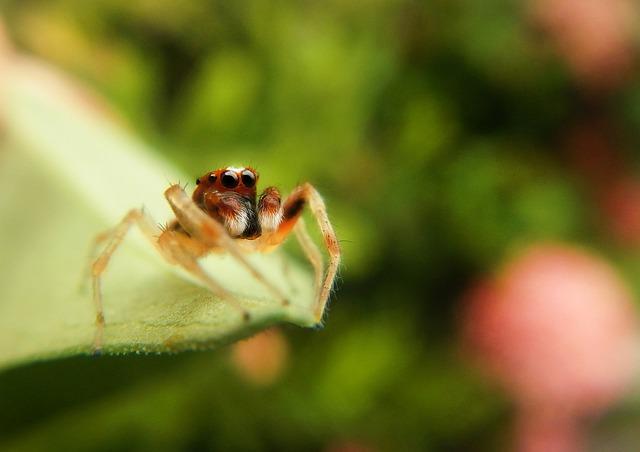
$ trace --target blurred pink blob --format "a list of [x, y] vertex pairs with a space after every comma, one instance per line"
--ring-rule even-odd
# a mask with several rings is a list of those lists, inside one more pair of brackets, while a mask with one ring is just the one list
[[253, 384], [260, 386], [266, 386], [275, 383], [283, 373], [289, 360], [289, 345], [284, 335], [276, 327], [257, 334], [249, 339], [236, 343], [233, 347], [231, 359], [237, 370], [244, 379]]
[[503, 268], [498, 276], [479, 285], [470, 294], [463, 318], [463, 337], [482, 369], [499, 380], [514, 398], [519, 409], [518, 438], [520, 451], [581, 451], [579, 419], [599, 414], [623, 395], [634, 375], [638, 325], [630, 293], [625, 285], [607, 262], [583, 250], [566, 245], [541, 244], [530, 248]]
[[634, 22], [638, 17], [638, 4], [633, 0], [530, 0], [536, 21], [544, 28], [553, 40], [558, 51], [567, 61], [580, 80], [591, 86], [606, 87], [616, 84], [623, 79], [631, 67], [634, 56]]

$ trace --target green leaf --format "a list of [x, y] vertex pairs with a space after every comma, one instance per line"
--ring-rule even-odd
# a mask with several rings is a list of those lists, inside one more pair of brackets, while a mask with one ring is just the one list
[[[0, 147], [0, 367], [91, 351], [94, 329], [95, 310], [88, 280], [83, 291], [78, 286], [87, 274], [89, 245], [95, 235], [116, 224], [129, 209], [143, 206], [160, 223], [172, 217], [162, 194], [170, 182], [190, 181], [119, 127], [93, 98], [48, 68], [36, 63], [14, 58], [0, 74], [0, 129], [3, 133]], [[281, 321], [307, 326], [315, 325], [313, 313], [314, 291], [311, 275], [280, 252], [249, 256], [250, 261], [290, 298], [291, 304], [285, 308], [228, 255], [215, 255], [204, 259], [205, 268], [220, 282], [239, 297], [251, 314], [251, 321], [244, 321], [238, 311], [209, 292], [178, 267], [167, 264], [134, 227], [114, 256], [103, 279], [104, 306], [106, 322], [104, 351], [109, 353], [174, 351], [206, 347], [234, 340]]]

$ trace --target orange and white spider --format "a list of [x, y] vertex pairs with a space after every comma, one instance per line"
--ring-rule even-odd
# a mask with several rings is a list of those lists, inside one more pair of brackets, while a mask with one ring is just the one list
[[[196, 180], [196, 188], [190, 198], [179, 184], [171, 185], [164, 194], [176, 218], [164, 228], [159, 227], [142, 209], [133, 209], [112, 229], [96, 237], [95, 245], [108, 242], [92, 265], [93, 296], [97, 311], [94, 350], [99, 351], [102, 346], [105, 323], [101, 286], [101, 278], [113, 254], [133, 224], [137, 226], [168, 262], [181, 266], [201, 281], [215, 294], [238, 309], [245, 320], [249, 320], [249, 313], [240, 303], [238, 299], [203, 269], [197, 259], [211, 253], [229, 253], [249, 270], [251, 275], [285, 305], [289, 303], [281, 291], [264, 277], [243, 255], [248, 252], [268, 252], [282, 244], [293, 229], [304, 252], [314, 269], [317, 292], [314, 310], [316, 321], [320, 322], [340, 261], [340, 248], [321, 197], [314, 187], [308, 183], [297, 186], [283, 204], [278, 188], [268, 187], [257, 197], [258, 172], [248, 167], [228, 167], [208, 172]], [[303, 208], [308, 204], [318, 223], [329, 255], [329, 263], [325, 273], [322, 255], [310, 237], [301, 216]]]

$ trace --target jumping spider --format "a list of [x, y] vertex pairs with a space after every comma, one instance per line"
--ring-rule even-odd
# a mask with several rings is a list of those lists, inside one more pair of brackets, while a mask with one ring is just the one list
[[[119, 247], [130, 228], [135, 223], [167, 262], [181, 266], [205, 284], [211, 291], [236, 308], [246, 321], [250, 313], [243, 308], [236, 297], [222, 286], [202, 268], [197, 259], [211, 253], [228, 252], [244, 266], [251, 274], [284, 305], [289, 304], [284, 294], [248, 262], [243, 253], [250, 252], [268, 252], [282, 244], [293, 229], [305, 254], [315, 270], [316, 297], [314, 311], [316, 321], [320, 322], [340, 261], [340, 249], [323, 201], [314, 187], [307, 183], [297, 186], [283, 204], [277, 187], [268, 187], [257, 197], [256, 187], [259, 175], [254, 169], [247, 167], [227, 167], [206, 173], [196, 180], [196, 188], [190, 198], [179, 184], [172, 185], [163, 193], [177, 218], [162, 229], [141, 209], [133, 209], [112, 229], [95, 238], [95, 247], [106, 241], [106, 245], [91, 267], [93, 296], [97, 311], [94, 350], [98, 352], [102, 348], [105, 323], [102, 298], [101, 278], [115, 250]], [[300, 214], [307, 203], [319, 225], [330, 260], [325, 274], [322, 255], [310, 237]]]

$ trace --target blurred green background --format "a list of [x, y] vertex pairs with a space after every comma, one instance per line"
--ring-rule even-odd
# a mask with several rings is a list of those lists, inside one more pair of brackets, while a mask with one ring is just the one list
[[[522, 245], [547, 240], [586, 244], [608, 258], [637, 293], [640, 289], [640, 229], [638, 161], [640, 114], [640, 75], [637, 70], [638, 29], [631, 27], [600, 30], [580, 14], [558, 19], [545, 1], [394, 0], [304, 2], [284, 1], [4, 0], [0, 9], [9, 34], [19, 49], [53, 62], [109, 99], [124, 125], [192, 176], [229, 164], [247, 164], [259, 169], [263, 186], [275, 184], [288, 193], [298, 182], [311, 181], [324, 196], [345, 257], [324, 329], [313, 331], [286, 326], [248, 354], [248, 359], [284, 347], [281, 367], [272, 376], [251, 378], [237, 348], [168, 356], [84, 357], [31, 365], [0, 373], [0, 449], [35, 450], [384, 450], [487, 451], [508, 448], [513, 407], [508, 397], [479, 377], [460, 357], [457, 320], [464, 293]], [[624, 401], [596, 425], [594, 435], [615, 436], [640, 419], [640, 403], [637, 396]], [[614, 15], [614, 3], [602, 2], [600, 16]]]

